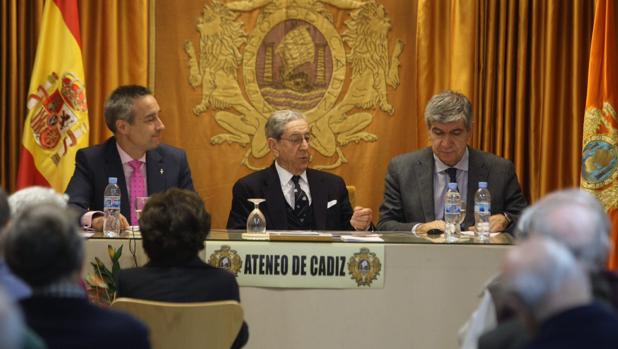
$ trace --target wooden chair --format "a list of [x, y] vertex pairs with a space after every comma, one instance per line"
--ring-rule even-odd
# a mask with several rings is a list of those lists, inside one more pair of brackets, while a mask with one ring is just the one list
[[153, 349], [179, 348], [188, 349], [194, 348], [211, 349], [229, 349], [237, 336], [243, 321], [243, 309], [237, 301], [225, 301], [186, 303], [176, 303], [152, 301], [128, 298], [118, 298], [111, 304], [113, 309], [129, 313], [144, 322], [150, 330], [150, 340]]

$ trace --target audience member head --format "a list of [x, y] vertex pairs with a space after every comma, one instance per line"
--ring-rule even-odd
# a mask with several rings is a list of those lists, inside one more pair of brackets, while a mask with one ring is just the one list
[[591, 302], [592, 296], [587, 274], [568, 249], [563, 245], [549, 237], [539, 236], [534, 236], [513, 247], [506, 255], [502, 268], [505, 291], [513, 297], [515, 308], [530, 326], [541, 322], [548, 317], [574, 307], [583, 305]]
[[265, 131], [269, 147], [279, 165], [294, 175], [299, 175], [303, 173], [308, 166], [309, 160], [309, 145], [311, 134], [308, 122], [303, 114], [289, 110], [282, 110], [272, 113], [265, 126]]
[[1, 286], [0, 288], [0, 348], [5, 349], [17, 349], [22, 348], [22, 341], [25, 331], [25, 326], [19, 309], [16, 304], [12, 302]]
[[123, 120], [131, 124], [133, 124], [135, 120], [134, 105], [136, 100], [146, 96], [151, 96], [152, 92], [147, 87], [136, 85], [125, 85], [119, 87], [114, 90], [105, 102], [104, 107], [104, 116], [107, 127], [114, 133], [116, 133], [116, 121]]
[[1, 187], [0, 190], [0, 234], [8, 222], [11, 214], [10, 215], [10, 210], [7, 196], [5, 192]]
[[168, 265], [180, 264], [189, 261], [198, 256], [198, 252], [204, 248], [204, 241], [210, 231], [211, 218], [205, 207], [204, 203], [196, 192], [176, 188], [172, 188], [165, 192], [152, 195], [144, 207], [140, 221], [140, 228], [144, 250], [153, 263]]
[[451, 91], [446, 91], [433, 96], [426, 106], [425, 113], [425, 120], [429, 133], [429, 138], [434, 155], [443, 163], [449, 166], [454, 166], [464, 157], [471, 135], [472, 113], [472, 108], [469, 100], [463, 95], [459, 93]]
[[11, 224], [6, 234], [5, 247], [5, 259], [12, 271], [35, 290], [54, 284], [62, 282], [78, 282], [84, 257], [83, 240], [78, 231], [75, 218], [71, 211], [56, 204], [46, 204], [33, 206], [12, 218]]
[[38, 186], [32, 186], [21, 189], [10, 195], [8, 200], [11, 211], [11, 217], [15, 217], [30, 208], [37, 206], [50, 204], [57, 205], [63, 208], [67, 206], [68, 196], [57, 192], [50, 188]]
[[604, 208], [598, 200], [591, 194], [580, 189], [566, 189], [549, 194], [534, 205], [525, 210], [519, 221], [516, 235], [520, 240], [536, 235], [548, 236], [566, 245], [578, 261], [590, 272], [598, 271], [605, 266], [610, 246], [609, 242], [610, 224]]

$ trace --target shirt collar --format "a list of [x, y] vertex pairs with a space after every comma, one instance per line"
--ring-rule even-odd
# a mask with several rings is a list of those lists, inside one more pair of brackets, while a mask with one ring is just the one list
[[[451, 166], [461, 171], [468, 171], [469, 165], [469, 151], [467, 147], [466, 148], [464, 154], [458, 163], [455, 166]], [[443, 163], [434, 153], [433, 155], [435, 163], [435, 173], [440, 173], [451, 167]]]
[[[292, 173], [282, 167], [275, 160], [275, 165], [280, 181], [282, 187], [289, 184], [293, 175]], [[300, 176], [302, 180], [308, 183], [307, 179], [306, 170], [300, 175]]]
[[[124, 165], [134, 160], [129, 154], [122, 149], [118, 143], [119, 142], [116, 142], [116, 146], [121, 160], [121, 163]], [[137, 159], [143, 163], [146, 163], [146, 154], [144, 154], [141, 158]]]

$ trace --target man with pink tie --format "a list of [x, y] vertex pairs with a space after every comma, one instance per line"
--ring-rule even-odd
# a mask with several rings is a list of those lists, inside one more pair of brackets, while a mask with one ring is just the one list
[[77, 209], [81, 216], [81, 225], [98, 230], [102, 229], [103, 216], [101, 212], [103, 208], [103, 194], [109, 177], [116, 177], [121, 191], [121, 222], [125, 229], [129, 224], [137, 226], [137, 218], [135, 212], [135, 202], [137, 197], [142, 197], [174, 187], [185, 189], [194, 190], [191, 174], [186, 154], [183, 150], [161, 143], [161, 132], [166, 128], [160, 117], [160, 108], [156, 99], [148, 88], [136, 85], [119, 86], [107, 100], [104, 107], [105, 122], [114, 135], [102, 144], [79, 150], [76, 155], [76, 168], [66, 191], [70, 198], [69, 205]]

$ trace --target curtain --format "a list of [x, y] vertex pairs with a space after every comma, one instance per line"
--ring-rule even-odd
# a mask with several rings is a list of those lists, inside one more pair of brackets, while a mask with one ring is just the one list
[[418, 40], [419, 44], [417, 63], [419, 74], [418, 89], [420, 114], [425, 102], [435, 93], [444, 89], [457, 89], [468, 95], [473, 104], [475, 118], [472, 145], [479, 149], [497, 154], [513, 161], [525, 195], [532, 201], [553, 190], [579, 185], [580, 155], [587, 76], [587, 60], [594, 14], [592, 1], [533, 1], [529, 0], [511, 1], [426, 1], [419, 2]]

